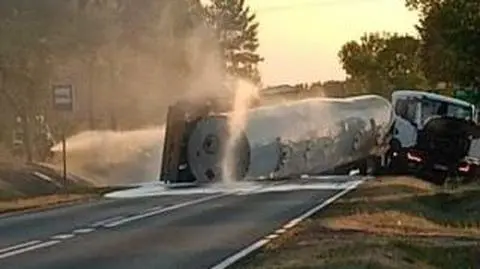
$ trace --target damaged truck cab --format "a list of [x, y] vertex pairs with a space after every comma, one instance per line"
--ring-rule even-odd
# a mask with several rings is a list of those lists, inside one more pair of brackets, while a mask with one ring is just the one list
[[479, 155], [472, 145], [478, 142], [480, 136], [477, 125], [475, 106], [465, 101], [433, 93], [410, 90], [403, 90], [392, 93], [392, 103], [395, 112], [394, 137], [391, 142], [391, 168], [396, 172], [407, 172], [427, 177], [436, 183], [443, 184], [447, 176], [458, 176], [468, 179], [473, 179], [477, 172], [479, 164]]

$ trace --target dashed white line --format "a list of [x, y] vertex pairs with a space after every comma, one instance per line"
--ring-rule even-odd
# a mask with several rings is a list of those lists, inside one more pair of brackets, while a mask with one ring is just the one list
[[190, 201], [171, 206], [141, 214], [121, 219], [117, 221], [110, 222], [104, 225], [103, 226], [107, 228], [111, 228], [128, 223], [134, 221], [142, 219], [156, 215], [170, 211], [184, 207], [192, 205], [197, 204], [229, 195], [231, 194], [229, 193], [224, 193], [218, 195], [210, 196]]
[[150, 208], [144, 211], [146, 213], [154, 211], [160, 210], [166, 207], [162, 205], [163, 206], [158, 206]]
[[343, 190], [316, 206], [304, 213], [298, 217], [290, 221], [286, 225], [282, 226], [285, 228], [278, 230], [264, 238], [256, 242], [242, 250], [227, 258], [220, 263], [212, 267], [211, 269], [226, 269], [253, 252], [261, 248], [271, 241], [271, 235], [277, 235], [278, 237], [278, 232], [285, 229], [287, 225], [291, 228], [297, 225], [302, 221], [311, 216], [317, 212], [330, 204], [352, 190], [365, 181], [365, 179], [360, 181], [354, 182], [349, 185]]
[[3, 253], [11, 251], [22, 248], [34, 245], [39, 243], [42, 241], [36, 240], [35, 241], [31, 241], [20, 244], [19, 244], [12, 246], [6, 248], [0, 249], [0, 253]]
[[85, 234], [90, 233], [96, 230], [93, 228], [85, 228], [83, 229], [77, 229], [72, 232], [75, 234]]
[[75, 235], [73, 234], [57, 234], [59, 235], [55, 235], [51, 237], [51, 239], [56, 240], [64, 240], [69, 239], [75, 237]]
[[96, 222], [91, 225], [93, 227], [97, 227], [104, 226], [109, 223], [117, 221], [124, 218], [123, 216], [116, 216], [107, 219], [101, 220]]
[[62, 241], [55, 240], [51, 240], [53, 241], [47, 241], [42, 243], [36, 244], [26, 247], [7, 252], [0, 254], [0, 259], [4, 259], [9, 257], [18, 255], [23, 253], [32, 251], [43, 248], [49, 247], [57, 244], [61, 242]]
[[279, 229], [274, 232], [277, 234], [284, 234], [282, 233], [286, 232], [286, 229]]

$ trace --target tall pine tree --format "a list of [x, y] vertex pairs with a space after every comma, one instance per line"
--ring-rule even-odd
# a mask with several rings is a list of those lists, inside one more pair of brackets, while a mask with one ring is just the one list
[[258, 64], [264, 59], [256, 52], [259, 46], [258, 33], [259, 24], [256, 20], [256, 16], [245, 3], [245, 0], [212, 0], [210, 4], [206, 6], [206, 14], [208, 22], [217, 35], [223, 53], [227, 72], [233, 76], [246, 79], [255, 83], [260, 83], [261, 79], [258, 69]]

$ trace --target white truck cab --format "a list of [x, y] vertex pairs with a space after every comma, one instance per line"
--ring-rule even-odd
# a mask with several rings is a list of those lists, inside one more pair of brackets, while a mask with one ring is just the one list
[[[444, 115], [477, 122], [477, 113], [473, 104], [457, 99], [433, 93], [410, 90], [395, 91], [392, 95], [392, 104], [394, 108], [396, 121], [395, 120], [394, 138], [398, 140], [402, 147], [409, 147], [416, 144], [418, 130], [422, 130], [425, 123], [431, 116]], [[438, 113], [443, 109], [443, 113]]]
[[[422, 162], [421, 166], [425, 165], [443, 167], [447, 165], [437, 165], [437, 157], [431, 157], [433, 153], [419, 153], [420, 155], [425, 154], [421, 157], [415, 155], [419, 147], [423, 147], [423, 144], [429, 144], [434, 142], [425, 142], [423, 131], [427, 123], [434, 118], [447, 117], [477, 123], [477, 113], [474, 105], [468, 102], [434, 93], [412, 90], [399, 90], [392, 93], [392, 103], [395, 113], [395, 121], [393, 131], [393, 137], [391, 145], [394, 156], [401, 155], [406, 159], [406, 162]], [[480, 158], [480, 141], [470, 140], [467, 157]], [[418, 142], [420, 133], [422, 136], [423, 142]], [[439, 147], [440, 143], [434, 147]], [[452, 140], [451, 143], [456, 143]]]

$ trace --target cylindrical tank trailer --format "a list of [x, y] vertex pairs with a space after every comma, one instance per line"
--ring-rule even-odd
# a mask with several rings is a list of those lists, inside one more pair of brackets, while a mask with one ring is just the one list
[[[327, 98], [312, 98], [279, 105], [255, 108], [248, 111], [244, 128], [238, 129], [229, 125], [229, 119], [233, 114], [225, 113], [206, 116], [197, 121], [191, 131], [187, 134], [185, 158], [195, 182], [201, 183], [221, 180], [224, 175], [226, 155], [233, 156], [229, 165], [229, 176], [236, 180], [266, 178], [283, 178], [294, 177], [306, 174], [313, 175], [330, 171], [338, 167], [356, 163], [378, 154], [380, 148], [385, 146], [394, 120], [393, 110], [389, 101], [377, 95], [365, 95], [363, 96], [337, 99]], [[233, 147], [226, 146], [234, 134], [235, 142]]]

